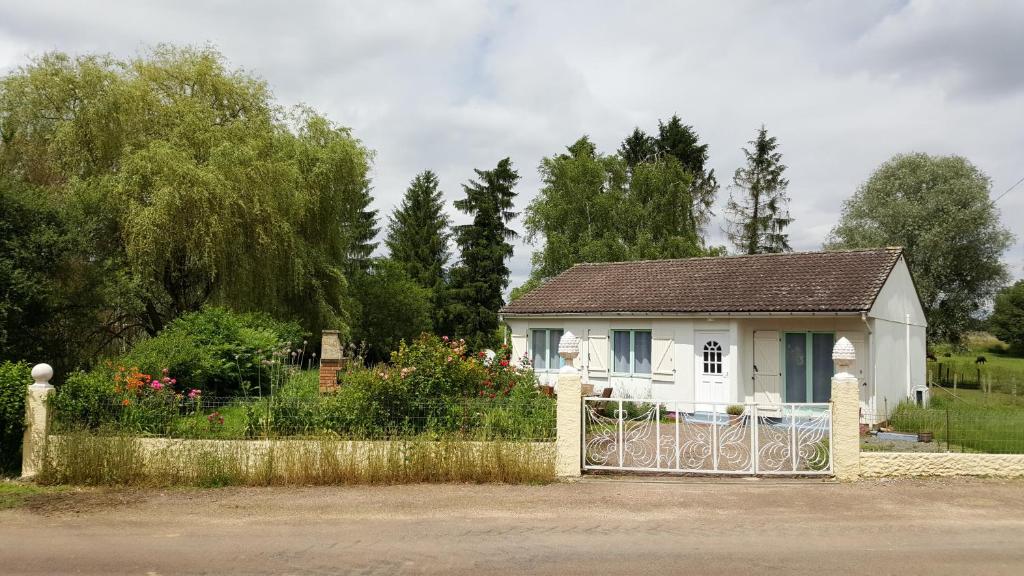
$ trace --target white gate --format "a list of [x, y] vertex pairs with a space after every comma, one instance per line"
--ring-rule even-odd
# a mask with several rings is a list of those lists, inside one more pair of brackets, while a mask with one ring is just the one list
[[760, 404], [687, 403], [611, 398], [583, 397], [582, 460], [584, 470], [610, 470], [712, 474], [763, 475], [832, 475], [832, 419], [830, 404], [792, 403], [769, 405]]

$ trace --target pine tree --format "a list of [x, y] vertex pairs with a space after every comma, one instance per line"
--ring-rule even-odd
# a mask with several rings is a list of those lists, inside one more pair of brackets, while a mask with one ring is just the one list
[[507, 286], [510, 272], [506, 264], [513, 251], [511, 242], [518, 235], [506, 225], [517, 215], [512, 211], [515, 194], [513, 188], [520, 179], [509, 158], [505, 158], [492, 170], [475, 170], [478, 177], [463, 186], [466, 197], [455, 202], [456, 208], [472, 217], [472, 223], [455, 227], [455, 237], [461, 253], [461, 263], [451, 271], [452, 297], [449, 311], [454, 335], [465, 339], [472, 350], [495, 345], [498, 325], [497, 311], [504, 303], [502, 295]]
[[431, 170], [426, 170], [415, 177], [408, 188], [401, 204], [391, 215], [385, 242], [393, 261], [402, 266], [411, 279], [432, 293], [434, 309], [434, 324], [439, 327], [441, 320], [438, 315], [442, 306], [445, 278], [445, 269], [450, 256], [448, 247], [450, 219], [444, 211], [443, 194], [438, 190], [439, 182], [437, 177]]
[[789, 199], [785, 192], [788, 182], [783, 176], [786, 166], [781, 163], [782, 154], [777, 151], [777, 138], [768, 136], [766, 129], [762, 124], [755, 140], [749, 142], [753, 149], [743, 149], [747, 162], [746, 166], [737, 169], [733, 179], [736, 188], [743, 191], [738, 201], [731, 193], [726, 209], [728, 222], [727, 234], [738, 251], [749, 254], [786, 252], [791, 250], [785, 228], [792, 222], [787, 209]]
[[354, 192], [347, 204], [343, 226], [347, 247], [347, 264], [349, 273], [364, 272], [369, 269], [371, 255], [378, 245], [374, 240], [379, 232], [377, 221], [378, 210], [370, 208], [372, 198], [368, 183]]
[[683, 124], [678, 115], [673, 115], [667, 123], [659, 120], [658, 135], [654, 140], [658, 154], [674, 156], [693, 177], [690, 188], [693, 199], [693, 211], [698, 226], [702, 231], [713, 215], [711, 208], [720, 189], [713, 169], [707, 168], [709, 154], [707, 144], [700, 144], [699, 136], [692, 126]]
[[619, 154], [630, 169], [643, 162], [652, 161], [656, 156], [658, 151], [656, 139], [652, 138], [638, 127], [636, 127], [631, 135], [626, 138], [622, 143], [619, 149]]

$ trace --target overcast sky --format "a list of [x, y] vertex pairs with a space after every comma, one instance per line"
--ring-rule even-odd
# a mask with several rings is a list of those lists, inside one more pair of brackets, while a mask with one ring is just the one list
[[[584, 133], [602, 150], [611, 153], [635, 125], [652, 132], [658, 119], [677, 114], [710, 145], [710, 163], [724, 185], [742, 160], [741, 148], [763, 122], [778, 139], [788, 171], [792, 213], [791, 242], [796, 249], [817, 249], [838, 216], [842, 204], [882, 161], [899, 152], [964, 155], [991, 177], [995, 198], [1024, 175], [1024, 2], [967, 1], [785, 2], [411, 2], [387, 1], [301, 2], [64, 2], [0, 2], [0, 74], [45, 51], [102, 52], [128, 58], [159, 42], [214, 44], [232, 64], [267, 79], [280, 104], [307, 103], [347, 127], [376, 153], [373, 172], [375, 205], [386, 218], [415, 173], [428, 168], [438, 173], [448, 201], [456, 199], [473, 168], [488, 168], [509, 155], [520, 172], [519, 206], [524, 208], [539, 188], [537, 167], [542, 157], [558, 153]], [[1006, 258], [1014, 277], [1024, 276], [1024, 187], [1023, 183], [998, 202], [1004, 224], [1019, 237]], [[518, 245], [512, 264], [514, 287], [529, 273], [530, 246]], [[713, 241], [723, 242], [720, 218], [710, 229]]]

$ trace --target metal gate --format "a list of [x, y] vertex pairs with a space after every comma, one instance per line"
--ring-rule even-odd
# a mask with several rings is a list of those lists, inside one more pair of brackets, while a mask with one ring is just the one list
[[608, 470], [748, 475], [832, 475], [832, 422], [831, 405], [826, 403], [746, 404], [688, 403], [647, 400], [583, 397], [583, 470]]

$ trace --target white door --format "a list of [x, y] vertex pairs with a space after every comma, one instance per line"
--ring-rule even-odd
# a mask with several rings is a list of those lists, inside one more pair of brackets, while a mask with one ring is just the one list
[[[730, 342], [728, 332], [696, 332], [695, 337], [695, 411], [713, 411], [713, 407], [710, 403], [725, 403], [730, 401], [729, 386], [729, 365], [728, 358]], [[719, 407], [718, 412], [724, 412], [723, 408]]]
[[779, 331], [773, 331], [758, 330], [754, 332], [753, 372], [754, 392], [754, 402], [760, 405], [776, 405], [782, 403], [781, 386], [780, 351]]

